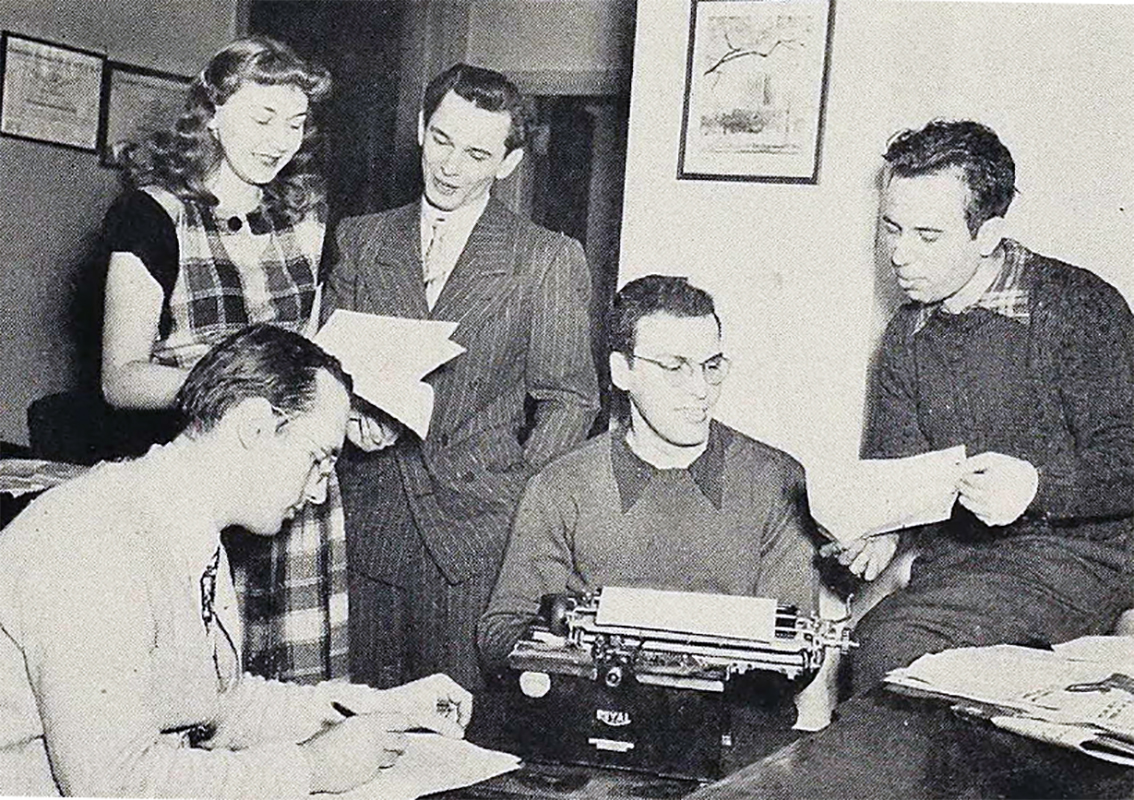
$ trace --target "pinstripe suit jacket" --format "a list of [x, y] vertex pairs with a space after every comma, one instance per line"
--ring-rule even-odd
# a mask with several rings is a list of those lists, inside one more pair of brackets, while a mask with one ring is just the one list
[[[426, 546], [451, 582], [498, 569], [516, 503], [529, 476], [583, 439], [598, 409], [596, 376], [590, 346], [589, 319], [590, 275], [579, 242], [539, 227], [490, 199], [431, 312], [427, 307], [422, 270], [418, 202], [385, 212], [342, 220], [336, 232], [338, 255], [325, 289], [324, 313], [336, 308], [402, 317], [456, 321], [460, 324], [452, 338], [468, 350], [426, 378], [436, 391], [429, 435], [424, 442], [406, 430], [384, 457], [395, 459], [417, 524]], [[399, 584], [416, 540], [404, 531], [354, 533], [352, 567]], [[526, 394], [537, 402], [536, 423], [525, 443], [520, 444]]]

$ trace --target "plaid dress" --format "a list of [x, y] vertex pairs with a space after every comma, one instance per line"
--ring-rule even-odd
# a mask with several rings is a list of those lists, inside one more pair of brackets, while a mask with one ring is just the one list
[[[153, 346], [151, 359], [160, 364], [189, 368], [222, 338], [254, 323], [271, 323], [300, 333], [308, 326], [313, 305], [325, 224], [315, 213], [294, 224], [261, 208], [248, 214], [247, 223], [253, 233], [265, 233], [263, 251], [250, 263], [237, 263], [230, 254], [233, 237], [247, 234], [231, 230], [208, 206], [181, 201], [162, 189], [144, 189], [174, 218], [178, 248], [178, 274], [168, 298], [165, 314], [168, 330]], [[308, 683], [347, 675], [347, 601], [345, 527], [337, 477], [332, 473], [326, 503], [307, 506], [274, 537], [261, 537], [229, 530], [225, 537], [243, 617], [244, 669], [264, 677]]]

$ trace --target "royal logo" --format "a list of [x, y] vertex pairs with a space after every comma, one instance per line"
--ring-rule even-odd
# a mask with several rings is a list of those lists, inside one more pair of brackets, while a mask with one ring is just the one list
[[614, 727], [619, 727], [628, 725], [632, 722], [629, 713], [625, 711], [618, 711], [603, 709], [596, 709], [596, 716], [599, 721], [606, 725]]

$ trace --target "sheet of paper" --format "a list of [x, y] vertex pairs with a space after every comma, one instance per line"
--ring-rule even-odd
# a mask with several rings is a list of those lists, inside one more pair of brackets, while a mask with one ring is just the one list
[[826, 462], [819, 459], [807, 465], [807, 482], [808, 500], [813, 517], [836, 540], [845, 544], [858, 538], [948, 519], [957, 496], [955, 485], [965, 458], [965, 446], [959, 446], [906, 458]]
[[609, 586], [602, 589], [596, 621], [600, 625], [624, 626], [771, 642], [775, 634], [777, 599]]
[[391, 767], [382, 770], [374, 780], [347, 792], [332, 796], [346, 800], [414, 800], [425, 795], [462, 788], [517, 769], [521, 763], [519, 757], [506, 753], [485, 749], [465, 741], [430, 733], [411, 733], [406, 751]]
[[458, 326], [455, 322], [388, 317], [339, 309], [335, 311], [314, 338], [317, 343], [340, 360], [353, 379], [356, 394], [404, 424], [424, 439], [428, 433], [434, 399], [433, 389], [421, 380], [438, 367], [464, 352], [465, 348], [449, 339]]
[[0, 459], [0, 492], [16, 497], [23, 494], [42, 491], [51, 488], [86, 472], [89, 468], [85, 466], [67, 463], [32, 459]]

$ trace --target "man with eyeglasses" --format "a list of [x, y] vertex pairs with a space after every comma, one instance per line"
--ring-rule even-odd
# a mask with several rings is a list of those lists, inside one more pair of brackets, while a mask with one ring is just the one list
[[251, 797], [275, 798], [346, 790], [372, 780], [407, 748], [406, 729], [423, 727], [460, 737], [471, 710], [471, 696], [446, 676], [436, 675], [385, 692], [337, 681], [302, 687], [241, 673], [241, 617], [219, 532], [231, 524], [268, 537], [307, 503], [322, 503], [350, 412], [350, 380], [337, 361], [302, 336], [276, 327], [258, 324], [220, 343], [192, 369], [177, 397], [187, 427], [171, 444], [155, 447], [136, 460], [103, 464], [38, 498], [0, 534], [0, 796]]
[[710, 295], [679, 277], [650, 275], [628, 283], [615, 297], [610, 320], [612, 380], [629, 404], [619, 411], [620, 425], [550, 464], [530, 481], [519, 506], [500, 576], [477, 635], [486, 662], [499, 667], [529, 624], [536, 619], [542, 594], [585, 591], [609, 585], [772, 597], [810, 614], [816, 609], [818, 588], [813, 527], [806, 508], [804, 470], [792, 457], [713, 420], [712, 414], [730, 365], [721, 348], [721, 329]]

